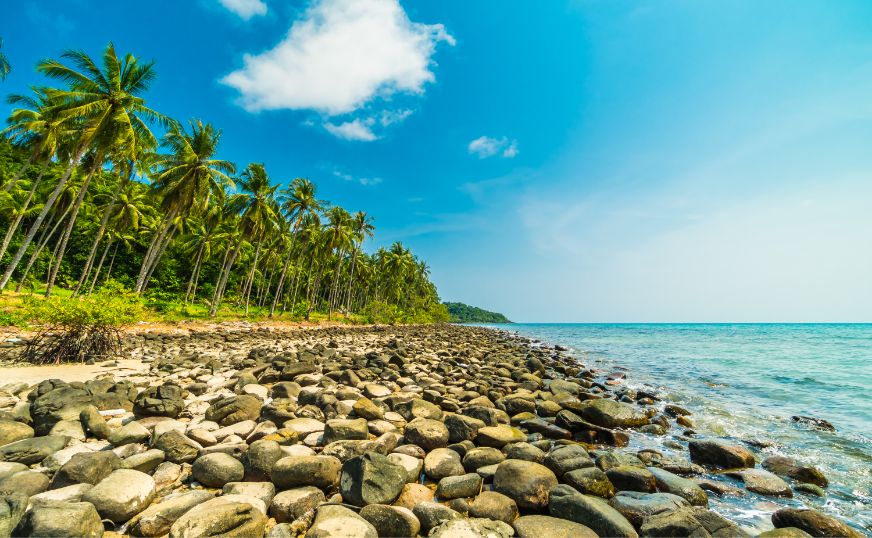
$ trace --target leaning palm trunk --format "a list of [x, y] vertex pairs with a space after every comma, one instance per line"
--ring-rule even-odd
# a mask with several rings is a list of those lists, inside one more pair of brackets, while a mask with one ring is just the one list
[[50, 297], [59, 269], [65, 253], [67, 244], [69, 240], [85, 195], [90, 182], [103, 158], [97, 158], [80, 189], [73, 205], [73, 210], [62, 236], [61, 241], [56, 260], [48, 279], [45, 296]]
[[206, 245], [205, 241], [200, 247], [195, 258], [195, 262], [187, 288], [186, 293], [184, 300], [184, 303], [187, 304], [192, 291], [195, 285], [194, 283], [196, 275], [198, 274], [199, 268], [203, 254]]
[[[25, 163], [21, 165], [13, 178], [3, 186], [3, 192], [10, 192], [11, 190], [24, 173], [30, 166], [33, 162], [37, 156], [38, 151], [33, 151], [28, 159]], [[46, 162], [45, 167], [50, 163], [50, 157]]]
[[57, 199], [70, 177], [77, 164], [82, 157], [87, 147], [87, 142], [82, 144], [64, 174], [58, 182], [55, 188], [46, 201], [40, 213], [32, 225], [27, 235], [7, 267], [4, 274], [0, 280], [0, 293], [5, 288], [33, 239], [36, 235], [45, 219], [53, 207]]
[[333, 281], [332, 287], [328, 296], [328, 320], [332, 319], [331, 318], [338, 292], [338, 285], [341, 275], [341, 271], [344, 252], [343, 250], [339, 250], [338, 255], [337, 266]]
[[105, 233], [109, 219], [114, 209], [115, 204], [122, 188], [128, 179], [119, 181], [113, 193], [111, 200], [102, 217], [100, 225], [91, 247], [79, 280], [73, 293], [74, 297], [78, 295], [81, 288], [87, 280], [95, 258], [98, 247]]
[[258, 261], [261, 248], [259, 240], [255, 251], [255, 255], [249, 277], [248, 282], [247, 288], [245, 292], [245, 315], [247, 316], [249, 313], [250, 296], [256, 271]]
[[107, 255], [112, 243], [111, 240], [107, 242], [102, 254], [97, 265], [88, 291], [88, 295], [91, 295]]
[[44, 248], [48, 243], [71, 210], [73, 206], [69, 206], [51, 228], [46, 227], [37, 242], [37, 247], [32, 253], [28, 261], [16, 287], [15, 292], [20, 293], [27, 276], [30, 270]]
[[348, 286], [347, 294], [346, 299], [345, 312], [347, 318], [348, 314], [349, 316], [352, 297], [352, 293], [354, 281], [354, 275], [357, 256], [358, 252], [357, 248], [355, 248], [353, 253]]
[[297, 226], [295, 223], [288, 254], [282, 269], [272, 303], [270, 308], [269, 317], [272, 317], [283, 289], [287, 273], [288, 270], [292, 261], [297, 232]]
[[32, 200], [44, 174], [48, 166], [48, 161], [43, 167], [39, 175], [33, 184], [28, 194], [28, 196], [24, 202], [15, 220], [9, 228], [4, 238], [2, 246], [0, 246], [0, 260], [5, 253], [12, 238], [17, 231]]
[[223, 297], [225, 287], [232, 268], [241, 249], [243, 241], [241, 237], [227, 261], [226, 266], [219, 277], [219, 281], [216, 289], [215, 298], [211, 306], [209, 315], [212, 317], [216, 317], [218, 307]]
[[156, 231], [154, 236], [144, 257], [137, 280], [135, 292], [140, 294], [146, 286], [147, 276], [151, 274], [153, 267], [159, 260], [158, 252], [160, 251], [160, 247], [170, 229], [178, 211], [174, 208], [163, 220]]
[[144, 292], [148, 285], [154, 271], [157, 267], [159, 261], [163, 256], [177, 229], [173, 226], [170, 232], [166, 237], [163, 243], [160, 247], [148, 272], [145, 277], [143, 285], [140, 291]]

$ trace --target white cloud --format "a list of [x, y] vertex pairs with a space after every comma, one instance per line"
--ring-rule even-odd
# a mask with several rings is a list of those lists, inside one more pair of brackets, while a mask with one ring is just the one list
[[492, 157], [498, 154], [505, 158], [514, 158], [519, 153], [517, 140], [509, 140], [506, 136], [498, 139], [486, 136], [482, 136], [469, 143], [468, 150], [470, 154], [475, 154], [482, 159]]
[[372, 186], [377, 185], [383, 182], [382, 178], [378, 177], [355, 177], [350, 174], [344, 173], [337, 170], [333, 172], [334, 176], [335, 176], [345, 181], [358, 183], [363, 186]]
[[358, 118], [352, 121], [348, 121], [338, 124], [327, 122], [324, 123], [324, 128], [331, 134], [341, 139], [355, 141], [373, 141], [378, 138], [373, 132], [370, 127], [372, 123], [370, 119], [362, 120]]
[[240, 104], [249, 111], [281, 109], [312, 109], [333, 116], [354, 112], [377, 97], [398, 93], [421, 94], [426, 84], [435, 80], [431, 58], [439, 42], [455, 43], [442, 24], [425, 24], [412, 22], [397, 0], [313, 0], [310, 6], [299, 19], [294, 22], [285, 38], [272, 49], [261, 54], [244, 56], [244, 67], [227, 75], [222, 82], [240, 91]]
[[219, 0], [220, 4], [227, 9], [245, 20], [248, 20], [254, 16], [259, 15], [265, 15], [267, 12], [267, 5], [261, 0]]

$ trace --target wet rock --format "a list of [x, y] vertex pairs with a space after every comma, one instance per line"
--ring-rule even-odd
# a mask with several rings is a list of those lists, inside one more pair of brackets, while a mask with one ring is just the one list
[[644, 425], [648, 423], [648, 417], [643, 413], [634, 407], [630, 405], [607, 399], [595, 399], [584, 402], [578, 412], [582, 418], [598, 426], [609, 428], [619, 428], [636, 427]]
[[576, 469], [591, 467], [595, 465], [585, 448], [579, 445], [567, 445], [555, 448], [548, 453], [544, 459], [543, 463], [559, 476]]
[[788, 477], [799, 482], [812, 484], [824, 488], [828, 487], [828, 480], [824, 474], [818, 469], [812, 466], [803, 466], [793, 459], [785, 456], [771, 456], [763, 460], [762, 467], [767, 470], [780, 476]]
[[308, 513], [314, 513], [315, 508], [327, 501], [324, 494], [319, 488], [308, 486], [307, 487], [295, 488], [278, 493], [272, 500], [269, 509], [269, 515], [273, 517], [278, 522], [292, 522], [297, 519], [302, 517]]
[[404, 435], [406, 442], [418, 445], [426, 451], [429, 451], [447, 446], [449, 437], [449, 433], [447, 427], [441, 421], [424, 418], [417, 418], [405, 425]]
[[172, 524], [169, 534], [169, 538], [204, 538], [211, 537], [232, 538], [246, 538], [263, 535], [267, 517], [258, 509], [249, 503], [230, 501], [219, 497], [205, 502], [188, 511]]
[[406, 481], [406, 471], [401, 467], [393, 463], [386, 457], [377, 453], [369, 452], [361, 456], [356, 457], [343, 464], [341, 472], [339, 488], [345, 502], [358, 506], [362, 506], [370, 504], [391, 504], [397, 499]]
[[353, 511], [342, 506], [324, 505], [318, 508], [315, 520], [306, 534], [306, 538], [338, 538], [343, 537], [378, 538], [378, 533], [371, 523]]
[[314, 486], [322, 489], [326, 489], [334, 486], [338, 483], [342, 464], [337, 458], [330, 456], [287, 456], [276, 461], [270, 473], [272, 481], [281, 489], [286, 489], [307, 486]]
[[796, 423], [808, 426], [817, 430], [834, 432], [836, 429], [833, 424], [826, 420], [807, 416], [792, 416], [791, 420]]
[[83, 496], [83, 500], [94, 505], [101, 517], [119, 523], [126, 521], [149, 505], [155, 494], [155, 480], [150, 476], [135, 470], [123, 469], [114, 471], [91, 489]]
[[420, 523], [412, 511], [406, 508], [379, 504], [371, 504], [362, 508], [360, 512], [360, 516], [369, 522], [376, 529], [378, 536], [383, 537], [393, 536], [398, 537], [412, 537], [417, 536], [420, 529]]
[[783, 497], [793, 497], [792, 491], [787, 483], [776, 475], [768, 471], [760, 469], [750, 469], [742, 471], [730, 473], [730, 475], [743, 481], [745, 488], [749, 491], [763, 495]]
[[632, 491], [652, 493], [656, 491], [656, 480], [653, 474], [646, 469], [633, 466], [617, 466], [607, 470], [605, 474], [618, 491]]
[[799, 528], [791, 527], [784, 527], [786, 528], [774, 529], [757, 534], [757, 538], [809, 538], [812, 536]]
[[678, 476], [665, 470], [653, 467], [647, 468], [655, 477], [658, 490], [665, 493], [670, 493], [683, 498], [688, 501], [691, 505], [698, 506], [708, 506], [708, 496], [696, 483], [691, 480], [684, 478]]
[[244, 466], [239, 460], [227, 454], [221, 453], [214, 453], [201, 456], [195, 460], [192, 466], [192, 475], [194, 479], [206, 486], [215, 488], [222, 487], [227, 483], [242, 480], [244, 473]]
[[614, 497], [615, 488], [605, 473], [596, 467], [589, 467], [574, 470], [564, 474], [563, 478], [566, 482], [580, 493], [606, 498]]
[[66, 537], [99, 538], [103, 536], [104, 530], [100, 517], [94, 506], [88, 502], [47, 502], [34, 505], [24, 518], [14, 534], [22, 536], [45, 537]]
[[726, 469], [755, 467], [755, 459], [752, 453], [744, 447], [719, 440], [691, 440], [688, 446], [692, 462]]
[[188, 511], [213, 498], [213, 494], [202, 490], [193, 490], [172, 495], [149, 507], [131, 520], [130, 530], [132, 535], [150, 538], [162, 536], [168, 533], [173, 523]]
[[555, 538], [598, 538], [597, 534], [585, 525], [564, 519], [541, 515], [529, 515], [516, 519], [512, 525], [518, 537], [519, 538], [538, 538], [542, 537]]
[[473, 472], [477, 469], [484, 466], [497, 464], [506, 459], [505, 455], [497, 449], [492, 447], [484, 447], [480, 448], [475, 448], [466, 453], [462, 459], [462, 464], [467, 471]]
[[504, 446], [502, 450], [506, 458], [511, 459], [517, 459], [539, 463], [544, 461], [546, 454], [539, 448], [527, 442], [521, 442], [517, 443], [512, 443]]
[[667, 512], [671, 512], [690, 505], [684, 498], [668, 493], [645, 493], [630, 491], [619, 492], [619, 493], [609, 501], [610, 505], [623, 515], [636, 529], [640, 528], [644, 520], [653, 515]]
[[505, 495], [515, 501], [520, 508], [531, 509], [541, 509], [548, 505], [550, 489], [558, 484], [557, 478], [551, 470], [544, 466], [536, 463], [520, 460], [506, 460], [499, 464], [493, 480], [494, 490]]
[[597, 497], [580, 494], [570, 494], [553, 498], [549, 504], [549, 511], [552, 516], [579, 523], [591, 529], [599, 536], [634, 538], [638, 535], [632, 524], [620, 513], [603, 500]]
[[781, 508], [772, 515], [772, 523], [776, 528], [795, 527], [815, 537], [840, 537], [861, 538], [862, 534], [836, 518], [828, 516], [815, 510], [807, 509]]
[[29, 465], [40, 462], [52, 454], [64, 448], [68, 440], [65, 436], [43, 436], [42, 437], [26, 438], [0, 447], [0, 461], [9, 462], [15, 462]]

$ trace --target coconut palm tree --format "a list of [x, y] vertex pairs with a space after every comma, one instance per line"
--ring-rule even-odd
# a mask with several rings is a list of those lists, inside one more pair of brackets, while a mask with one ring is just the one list
[[233, 182], [228, 174], [235, 174], [235, 165], [228, 161], [215, 159], [222, 132], [210, 124], [197, 120], [190, 122], [190, 132], [174, 124], [163, 139], [163, 145], [169, 149], [170, 153], [157, 158], [158, 173], [152, 178], [154, 187], [162, 196], [161, 206], [165, 216], [157, 228], [144, 257], [135, 290], [139, 294], [147, 285], [147, 277], [159, 261], [175, 230], [177, 217], [184, 219], [195, 209], [203, 209], [208, 206], [211, 197], [223, 194], [226, 188], [232, 186]]
[[[8, 75], [11, 71], [11, 66], [6, 56], [0, 51], [0, 80], [5, 80]], [[0, 48], [2, 48], [2, 39], [0, 39]]]
[[346, 294], [345, 315], [349, 315], [353, 287], [355, 282], [354, 279], [355, 268], [359, 252], [364, 241], [368, 238], [372, 238], [374, 234], [374, 227], [372, 223], [372, 218], [362, 211], [359, 211], [353, 215], [351, 223], [353, 242], [353, 248], [352, 261]]
[[[45, 89], [52, 111], [60, 121], [72, 125], [78, 134], [75, 149], [66, 171], [45, 203], [42, 210], [0, 280], [0, 292], [4, 289], [24, 254], [75, 168], [89, 149], [94, 150], [98, 158], [93, 160], [101, 163], [107, 149], [115, 144], [133, 149], [139, 141], [154, 139], [147, 123], [158, 123], [166, 127], [173, 124], [172, 120], [147, 107], [142, 96], [156, 77], [153, 62], [141, 63], [131, 54], [119, 59], [111, 42], [102, 55], [102, 69], [83, 51], [67, 51], [61, 56], [69, 65], [53, 59], [41, 61], [36, 70], [49, 77], [67, 83], [67, 89]], [[77, 210], [75, 206], [70, 220], [74, 223]], [[56, 271], [50, 278], [49, 295]], [[81, 189], [87, 190], [87, 180]]]

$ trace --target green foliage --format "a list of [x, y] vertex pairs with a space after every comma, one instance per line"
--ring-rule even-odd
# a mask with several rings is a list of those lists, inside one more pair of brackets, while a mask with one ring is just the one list
[[450, 316], [450, 321], [456, 323], [511, 323], [511, 321], [502, 314], [485, 310], [458, 302], [446, 302], [444, 304]]
[[145, 312], [141, 302], [131, 293], [119, 293], [111, 288], [102, 290], [90, 297], [74, 298], [56, 296], [46, 299], [31, 297], [26, 298], [23, 317], [31, 323], [59, 327], [82, 326], [96, 327], [101, 326], [122, 327], [143, 319]]

